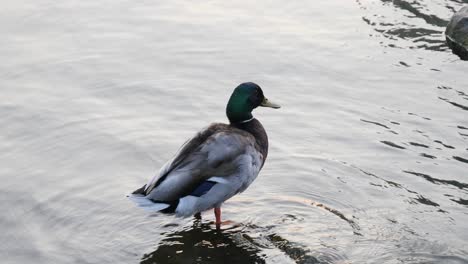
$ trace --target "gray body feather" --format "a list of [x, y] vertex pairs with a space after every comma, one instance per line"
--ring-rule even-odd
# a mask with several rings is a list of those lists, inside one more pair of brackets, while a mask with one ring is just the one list
[[[268, 150], [268, 139], [261, 123], [257, 119], [243, 124], [230, 125], [215, 123], [200, 132], [184, 144], [177, 154], [161, 168], [160, 172], [156, 175], [144, 186], [133, 193], [131, 199], [144, 208], [157, 211], [173, 207], [170, 212], [180, 216], [187, 216], [219, 206], [234, 195], [245, 190], [257, 176], [265, 161]], [[193, 191], [206, 181], [216, 183], [203, 195], [191, 195]], [[153, 207], [149, 202], [157, 204]]]

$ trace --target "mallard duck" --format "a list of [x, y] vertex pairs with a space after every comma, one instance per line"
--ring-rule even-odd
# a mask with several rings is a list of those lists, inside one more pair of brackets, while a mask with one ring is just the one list
[[235, 195], [244, 191], [256, 178], [264, 164], [268, 153], [268, 140], [267, 135], [261, 123], [252, 116], [252, 111], [259, 106], [275, 108], [280, 108], [280, 106], [270, 101], [265, 97], [261, 88], [256, 83], [248, 82], [241, 84], [235, 88], [225, 110], [230, 124], [214, 123], [199, 132], [184, 144], [173, 158], [167, 162], [151, 180], [129, 196], [136, 204], [150, 211], [157, 211], [182, 217], [196, 215], [203, 211], [214, 209], [217, 227], [221, 224], [221, 204]]

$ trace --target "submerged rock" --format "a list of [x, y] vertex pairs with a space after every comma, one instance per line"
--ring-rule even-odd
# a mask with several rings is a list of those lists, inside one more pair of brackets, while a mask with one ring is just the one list
[[447, 44], [451, 48], [453, 53], [457, 55], [463, 60], [468, 60], [468, 6], [465, 6], [456, 13], [454, 14], [447, 27], [445, 32]]

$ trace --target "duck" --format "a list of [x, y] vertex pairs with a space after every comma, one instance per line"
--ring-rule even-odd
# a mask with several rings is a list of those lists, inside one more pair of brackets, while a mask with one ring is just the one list
[[260, 86], [252, 82], [246, 82], [237, 86], [231, 94], [226, 107], [226, 113], [229, 123], [213, 123], [200, 131], [193, 137], [184, 143], [172, 159], [165, 163], [158, 173], [140, 188], [132, 192], [128, 197], [139, 206], [148, 211], [174, 215], [178, 217], [200, 216], [201, 212], [213, 209], [215, 216], [215, 223], [218, 228], [221, 223], [221, 207], [224, 202], [234, 196], [246, 190], [257, 177], [264, 165], [268, 154], [268, 139], [267, 134], [260, 121], [253, 117], [252, 111], [258, 107], [281, 108], [278, 104], [274, 103], [266, 98]]

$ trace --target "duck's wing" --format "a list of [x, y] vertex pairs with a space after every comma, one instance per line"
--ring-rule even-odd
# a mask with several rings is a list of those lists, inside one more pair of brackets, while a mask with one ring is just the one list
[[[244, 131], [222, 124], [214, 124], [200, 132], [190, 140], [186, 142], [172, 160], [165, 164], [159, 174], [152, 179], [143, 187], [137, 190], [148, 198], [154, 201], [172, 202], [188, 195], [199, 196], [206, 194], [213, 187], [213, 183], [220, 182], [229, 183], [230, 192], [234, 191], [239, 192], [246, 188], [256, 176], [260, 168], [262, 157], [260, 152], [256, 151], [255, 142], [255, 138], [250, 134]], [[238, 172], [245, 169], [247, 175], [240, 177], [227, 179]]]
[[149, 182], [144, 185], [140, 188], [134, 191], [132, 194], [146, 195], [163, 181], [167, 177], [169, 173], [177, 167], [180, 163], [200, 146], [213, 134], [220, 130], [221, 130], [223, 124], [217, 124], [215, 123], [197, 133], [194, 137], [186, 141], [181, 147], [175, 155], [162, 166], [157, 174], [151, 178]]

